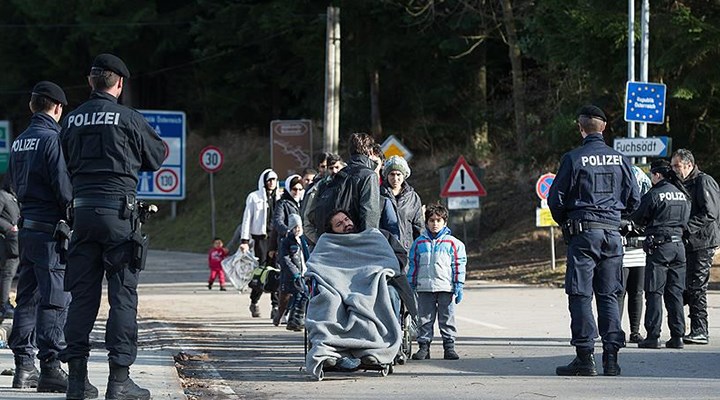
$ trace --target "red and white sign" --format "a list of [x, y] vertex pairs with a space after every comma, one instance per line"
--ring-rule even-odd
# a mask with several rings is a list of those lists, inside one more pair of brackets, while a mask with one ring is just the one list
[[452, 197], [475, 196], [486, 196], [487, 192], [476, 176], [472, 169], [463, 156], [460, 156], [440, 194], [441, 197]]
[[173, 169], [165, 168], [160, 170], [155, 173], [155, 185], [160, 192], [165, 193], [171, 193], [177, 189], [180, 181], [177, 173]]
[[536, 184], [536, 193], [540, 200], [547, 200], [549, 193], [550, 188], [555, 178], [555, 174], [551, 173], [546, 173], [539, 178]]
[[224, 159], [223, 153], [220, 150], [220, 149], [214, 146], [207, 146], [201, 150], [200, 155], [200, 165], [206, 172], [211, 173], [217, 172], [221, 169]]

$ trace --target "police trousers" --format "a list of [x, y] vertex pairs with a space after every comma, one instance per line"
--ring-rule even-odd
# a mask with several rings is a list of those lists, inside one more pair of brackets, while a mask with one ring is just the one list
[[[598, 335], [598, 325], [604, 351], [615, 352], [620, 348], [625, 346], [625, 333], [622, 331], [617, 297], [622, 293], [622, 242], [619, 232], [600, 229], [589, 229], [571, 237], [568, 245], [565, 290], [568, 296], [571, 319], [572, 345], [581, 350], [592, 351], [595, 339]], [[598, 312], [597, 325], [593, 314], [592, 305], [593, 295], [595, 295]]]
[[707, 293], [710, 269], [716, 248], [710, 248], [687, 252], [687, 263], [686, 286], [684, 297], [685, 301], [689, 306], [689, 314], [691, 325], [691, 334], [703, 334], [708, 335]]
[[647, 263], [645, 277], [645, 291], [646, 303], [645, 326], [648, 339], [655, 339], [660, 337], [662, 321], [662, 304], [664, 300], [668, 316], [667, 320], [671, 337], [682, 337], [685, 332], [685, 326], [683, 304], [683, 292], [685, 287], [686, 261], [684, 245], [680, 242], [660, 244], [651, 254], [647, 255]]
[[16, 366], [26, 366], [33, 365], [36, 345], [38, 350], [37, 357], [44, 363], [54, 363], [59, 353], [65, 346], [63, 330], [66, 320], [68, 304], [71, 296], [63, 290], [65, 267], [60, 261], [59, 255], [56, 251], [56, 243], [51, 234], [22, 228], [19, 233], [20, 250], [19, 280], [16, 300], [17, 304], [15, 311], [12, 329], [9, 339], [9, 346], [14, 354]]
[[[75, 207], [74, 229], [67, 256], [68, 262], [65, 287], [72, 295], [65, 332], [67, 347], [60, 355], [62, 361], [88, 357], [91, 349], [89, 337], [98, 314], [103, 289], [103, 275], [107, 278], [107, 290], [110, 309], [105, 332], [105, 346], [109, 353], [108, 359], [111, 365], [120, 366], [131, 366], [136, 359], [138, 330], [137, 325], [138, 285], [139, 271], [127, 266], [120, 269], [121, 265], [127, 265], [132, 257], [131, 230], [131, 220], [121, 218], [119, 210], [105, 208]], [[117, 272], [105, 272], [119, 269]]]

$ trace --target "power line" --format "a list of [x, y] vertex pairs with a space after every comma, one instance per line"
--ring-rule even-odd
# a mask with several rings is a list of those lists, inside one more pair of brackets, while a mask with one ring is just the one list
[[169, 26], [188, 25], [193, 23], [189, 21], [173, 22], [169, 21], [167, 22], [120, 22], [98, 23], [79, 23], [49, 24], [0, 24], [0, 29], [36, 28], [72, 28], [95, 27], [135, 27], [158, 26]]

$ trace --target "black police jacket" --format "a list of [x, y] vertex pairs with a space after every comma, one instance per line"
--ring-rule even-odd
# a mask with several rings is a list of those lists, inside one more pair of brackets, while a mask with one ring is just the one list
[[61, 219], [65, 219], [66, 207], [72, 196], [72, 188], [66, 164], [60, 144], [58, 134], [60, 127], [51, 116], [41, 112], [33, 115], [28, 128], [16, 138], [11, 147], [7, 176], [21, 206], [21, 213], [25, 219], [54, 224]]
[[700, 171], [695, 167], [683, 183], [691, 197], [692, 205], [688, 223], [689, 239], [686, 247], [690, 251], [698, 250], [713, 247], [720, 245], [720, 234], [718, 225], [720, 217], [720, 190], [716, 181], [710, 176]]
[[660, 234], [681, 236], [687, 225], [690, 214], [691, 204], [689, 198], [670, 182], [663, 180], [653, 186], [642, 198], [639, 208], [632, 214], [631, 219], [636, 223], [645, 227], [645, 233], [648, 235], [656, 235]]
[[118, 103], [115, 97], [107, 93], [94, 91], [91, 98], [69, 114], [62, 122], [61, 141], [72, 183], [75, 197], [122, 196], [136, 193], [139, 171], [155, 171], [160, 167], [164, 159], [164, 146], [162, 140], [141, 114]]
[[562, 158], [560, 166], [549, 192], [548, 205], [555, 221], [562, 226], [567, 220], [591, 221], [620, 226], [621, 213], [630, 213], [636, 210], [640, 202], [639, 190], [628, 158], [605, 144], [601, 133], [586, 135], [582, 146], [565, 154]]

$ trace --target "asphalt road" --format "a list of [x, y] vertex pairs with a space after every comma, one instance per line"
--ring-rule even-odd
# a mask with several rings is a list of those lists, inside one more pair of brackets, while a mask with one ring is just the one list
[[[206, 255], [152, 251], [139, 289], [141, 328], [154, 334], [145, 336], [141, 345], [144, 350], [155, 350], [166, 355], [179, 354], [178, 365], [188, 398], [247, 399], [374, 399], [397, 398], [428, 399], [446, 398], [467, 399], [715, 399], [720, 398], [720, 339], [706, 346], [688, 346], [683, 350], [658, 350], [638, 349], [634, 345], [622, 350], [619, 357], [623, 375], [618, 377], [557, 377], [554, 372], [556, 366], [569, 363], [575, 352], [569, 344], [569, 317], [566, 297], [562, 289], [542, 288], [469, 282], [464, 299], [457, 309], [458, 338], [457, 349], [462, 358], [457, 361], [442, 361], [442, 345], [431, 347], [433, 360], [413, 361], [396, 368], [394, 374], [382, 378], [378, 372], [329, 373], [322, 382], [316, 382], [303, 371], [303, 335], [271, 325], [269, 317], [270, 303], [266, 294], [261, 301], [263, 318], [253, 319], [248, 312], [249, 295], [232, 291], [207, 290]], [[710, 332], [720, 332], [720, 294], [712, 291], [709, 296]], [[596, 358], [599, 369], [601, 348], [598, 344]], [[662, 340], [669, 338], [665, 327]]]

